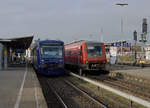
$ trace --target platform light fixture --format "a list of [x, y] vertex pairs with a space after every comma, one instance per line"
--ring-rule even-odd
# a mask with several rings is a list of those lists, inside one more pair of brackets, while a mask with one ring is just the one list
[[[121, 34], [123, 38], [123, 18], [121, 16]], [[117, 6], [122, 6], [120, 7], [126, 6], [129, 4], [127, 3], [116, 3]], [[121, 40], [121, 56], [124, 56], [123, 55], [123, 47], [122, 49], [123, 45], [123, 42]], [[121, 57], [121, 58], [122, 58], [123, 57]]]

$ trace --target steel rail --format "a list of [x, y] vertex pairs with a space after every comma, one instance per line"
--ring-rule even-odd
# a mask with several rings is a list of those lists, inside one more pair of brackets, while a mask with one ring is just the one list
[[55, 91], [54, 90], [49, 83], [48, 79], [47, 81], [48, 85], [50, 88], [52, 90], [59, 100], [64, 107], [64, 108], [68, 108], [66, 104], [64, 102], [60, 95]]
[[64, 80], [66, 83], [75, 89], [83, 94], [91, 100], [95, 102], [97, 104], [104, 108], [109, 108], [101, 102], [95, 99], [85, 92], [74, 85], [68, 81], [66, 80]]
[[[136, 94], [144, 99], [149, 99], [150, 101], [150, 94], [148, 92], [144, 92], [144, 90], [138, 90], [141, 89], [145, 88], [146, 89], [146, 87], [140, 85], [134, 84], [134, 83], [121, 80], [118, 78], [116, 78], [114, 79], [118, 81], [107, 80], [108, 79], [110, 78], [108, 76], [104, 76], [107, 78], [105, 78], [106, 80], [99, 79], [101, 78], [99, 77], [87, 77], [93, 79], [99, 82], [101, 82], [105, 84], [110, 85], [112, 88], [114, 86], [120, 88], [118, 89], [122, 89], [126, 91], [127, 92], [133, 93], [133, 95]], [[130, 86], [135, 86], [135, 88], [131, 88]], [[148, 91], [150, 89], [148, 88], [147, 88]]]
[[150, 91], [150, 88], [148, 86], [140, 85], [142, 84], [137, 84], [133, 82], [129, 81], [125, 81], [118, 79], [116, 80], [120, 82], [128, 85], [129, 84], [130, 85], [134, 85], [134, 86], [139, 88], [143, 88]]
[[[149, 91], [150, 92], [150, 88], [148, 86], [140, 85], [140, 84], [136, 84], [137, 83], [129, 82], [129, 81], [124, 81], [124, 80], [117, 79], [117, 82], [116, 83], [119, 82], [120, 83], [128, 86], [134, 86], [136, 89], [135, 91], [143, 93], [143, 94], [147, 95], [146, 97], [150, 97]], [[138, 89], [141, 89], [141, 90], [138, 90]], [[146, 92], [146, 93], [143, 92]], [[137, 90], [138, 90], [138, 91]], [[149, 96], [148, 96], [149, 95]]]
[[126, 92], [135, 93], [132, 95], [137, 94], [139, 94], [137, 95], [144, 97], [142, 98], [146, 98], [149, 99], [150, 95], [147, 93], [141, 92], [143, 91], [138, 91], [132, 88], [127, 87], [120, 84], [109, 81], [104, 81], [105, 83], [113, 87], [113, 86], [118, 87], [121, 89], [128, 91]]
[[[97, 81], [99, 81], [109, 85], [113, 87], [114, 86], [124, 90], [131, 93], [136, 94], [141, 97], [145, 99], [148, 98], [146, 99], [150, 99], [150, 94], [148, 92], [144, 92], [144, 90], [138, 90], [141, 89], [145, 88], [146, 89], [147, 87], [147, 90], [150, 90], [148, 87], [140, 86], [142, 85], [134, 84], [134, 83], [121, 80], [118, 78], [114, 78], [118, 81], [104, 80], [101, 81], [101, 79], [98, 79], [101, 77], [96, 77], [92, 78], [94, 77], [88, 77], [94, 79]], [[105, 75], [106, 79], [110, 79], [108, 78], [110, 77], [106, 76]], [[130, 86], [135, 86], [135, 88], [131, 88]]]
[[[118, 77], [113, 75], [115, 74], [110, 74], [110, 77], [115, 77], [117, 80], [118, 81], [125, 83], [129, 83], [135, 86], [139, 86], [137, 87], [142, 88], [149, 90], [150, 92], [150, 90], [149, 86], [145, 86], [141, 84], [143, 83], [141, 82], [143, 82], [147, 84], [148, 85], [150, 84], [150, 82], [149, 84], [150, 80], [148, 81], [147, 79], [142, 79], [144, 78], [137, 77], [130, 75], [129, 76], [126, 72], [125, 74], [121, 74], [123, 75], [125, 80], [123, 82], [122, 80], [124, 79], [116, 78]], [[136, 82], [137, 83], [134, 82], [135, 80]], [[127, 80], [126, 78], [127, 76]], [[146, 83], [146, 82], [147, 82], [148, 83]]]
[[111, 92], [121, 96], [125, 98], [138, 103], [146, 107], [150, 108], [150, 102], [146, 100], [140, 98], [136, 96], [134, 96], [131, 94], [123, 92], [117, 89], [111, 87], [107, 85], [100, 82], [98, 82], [94, 80], [84, 77], [78, 75], [71, 72], [69, 74], [73, 76], [83, 80], [90, 83], [102, 88], [106, 90], [111, 91]]

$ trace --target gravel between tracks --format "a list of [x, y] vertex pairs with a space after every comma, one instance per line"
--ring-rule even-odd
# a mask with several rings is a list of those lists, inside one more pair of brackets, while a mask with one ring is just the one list
[[54, 93], [52, 89], [50, 89], [52, 88], [48, 86], [47, 79], [46, 77], [39, 75], [38, 74], [38, 78], [42, 87], [43, 93], [47, 103], [48, 107], [49, 108], [64, 108], [64, 107], [60, 102], [57, 97]]
[[142, 98], [146, 100], [150, 100], [149, 93], [150, 91], [148, 89], [147, 90], [145, 86], [142, 86], [134, 83], [134, 85], [131, 81], [123, 80], [125, 79], [120, 79], [116, 77], [110, 77], [106, 75], [100, 75], [102, 76], [97, 76], [91, 77], [93, 76], [88, 76], [88, 77], [104, 83], [116, 88], [117, 86], [117, 88], [126, 92], [128, 92], [134, 95]]
[[50, 81], [49, 82], [56, 91], [61, 97], [67, 105], [69, 108], [101, 108], [101, 107], [95, 104], [95, 103], [84, 96], [79, 92], [77, 91], [73, 88], [63, 81], [63, 78], [52, 78], [48, 80]]

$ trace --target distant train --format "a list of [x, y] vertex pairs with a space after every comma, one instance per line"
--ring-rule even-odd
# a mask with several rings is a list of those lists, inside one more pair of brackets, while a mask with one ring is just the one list
[[105, 48], [104, 43], [90, 41], [86, 41], [82, 40], [83, 41], [79, 41], [68, 44], [65, 45], [65, 63], [66, 67], [73, 67], [78, 68], [80, 75], [82, 75], [83, 71], [86, 70], [105, 70], [105, 67], [107, 62]]
[[59, 75], [64, 73], [64, 42], [57, 40], [45, 40], [41, 41], [37, 42], [37, 43], [33, 49], [32, 52], [31, 57], [32, 55], [32, 63], [34, 68], [40, 73], [46, 75]]

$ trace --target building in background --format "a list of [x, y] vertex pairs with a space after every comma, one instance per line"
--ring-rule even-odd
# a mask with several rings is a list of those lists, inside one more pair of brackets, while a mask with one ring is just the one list
[[[136, 45], [132, 42], [128, 41], [123, 40], [125, 41], [118, 41], [109, 43], [105, 43], [106, 54], [107, 56], [107, 61], [110, 62], [110, 57], [114, 56], [112, 57], [116, 56], [116, 62], [114, 63], [119, 63], [123, 62], [125, 64], [131, 64], [138, 63], [141, 59], [143, 55], [142, 45], [139, 43], [135, 46]], [[149, 63], [150, 63], [150, 43], [149, 45], [145, 45], [144, 50], [144, 57], [146, 62]], [[122, 47], [122, 53], [121, 50], [121, 42], [123, 46]]]

